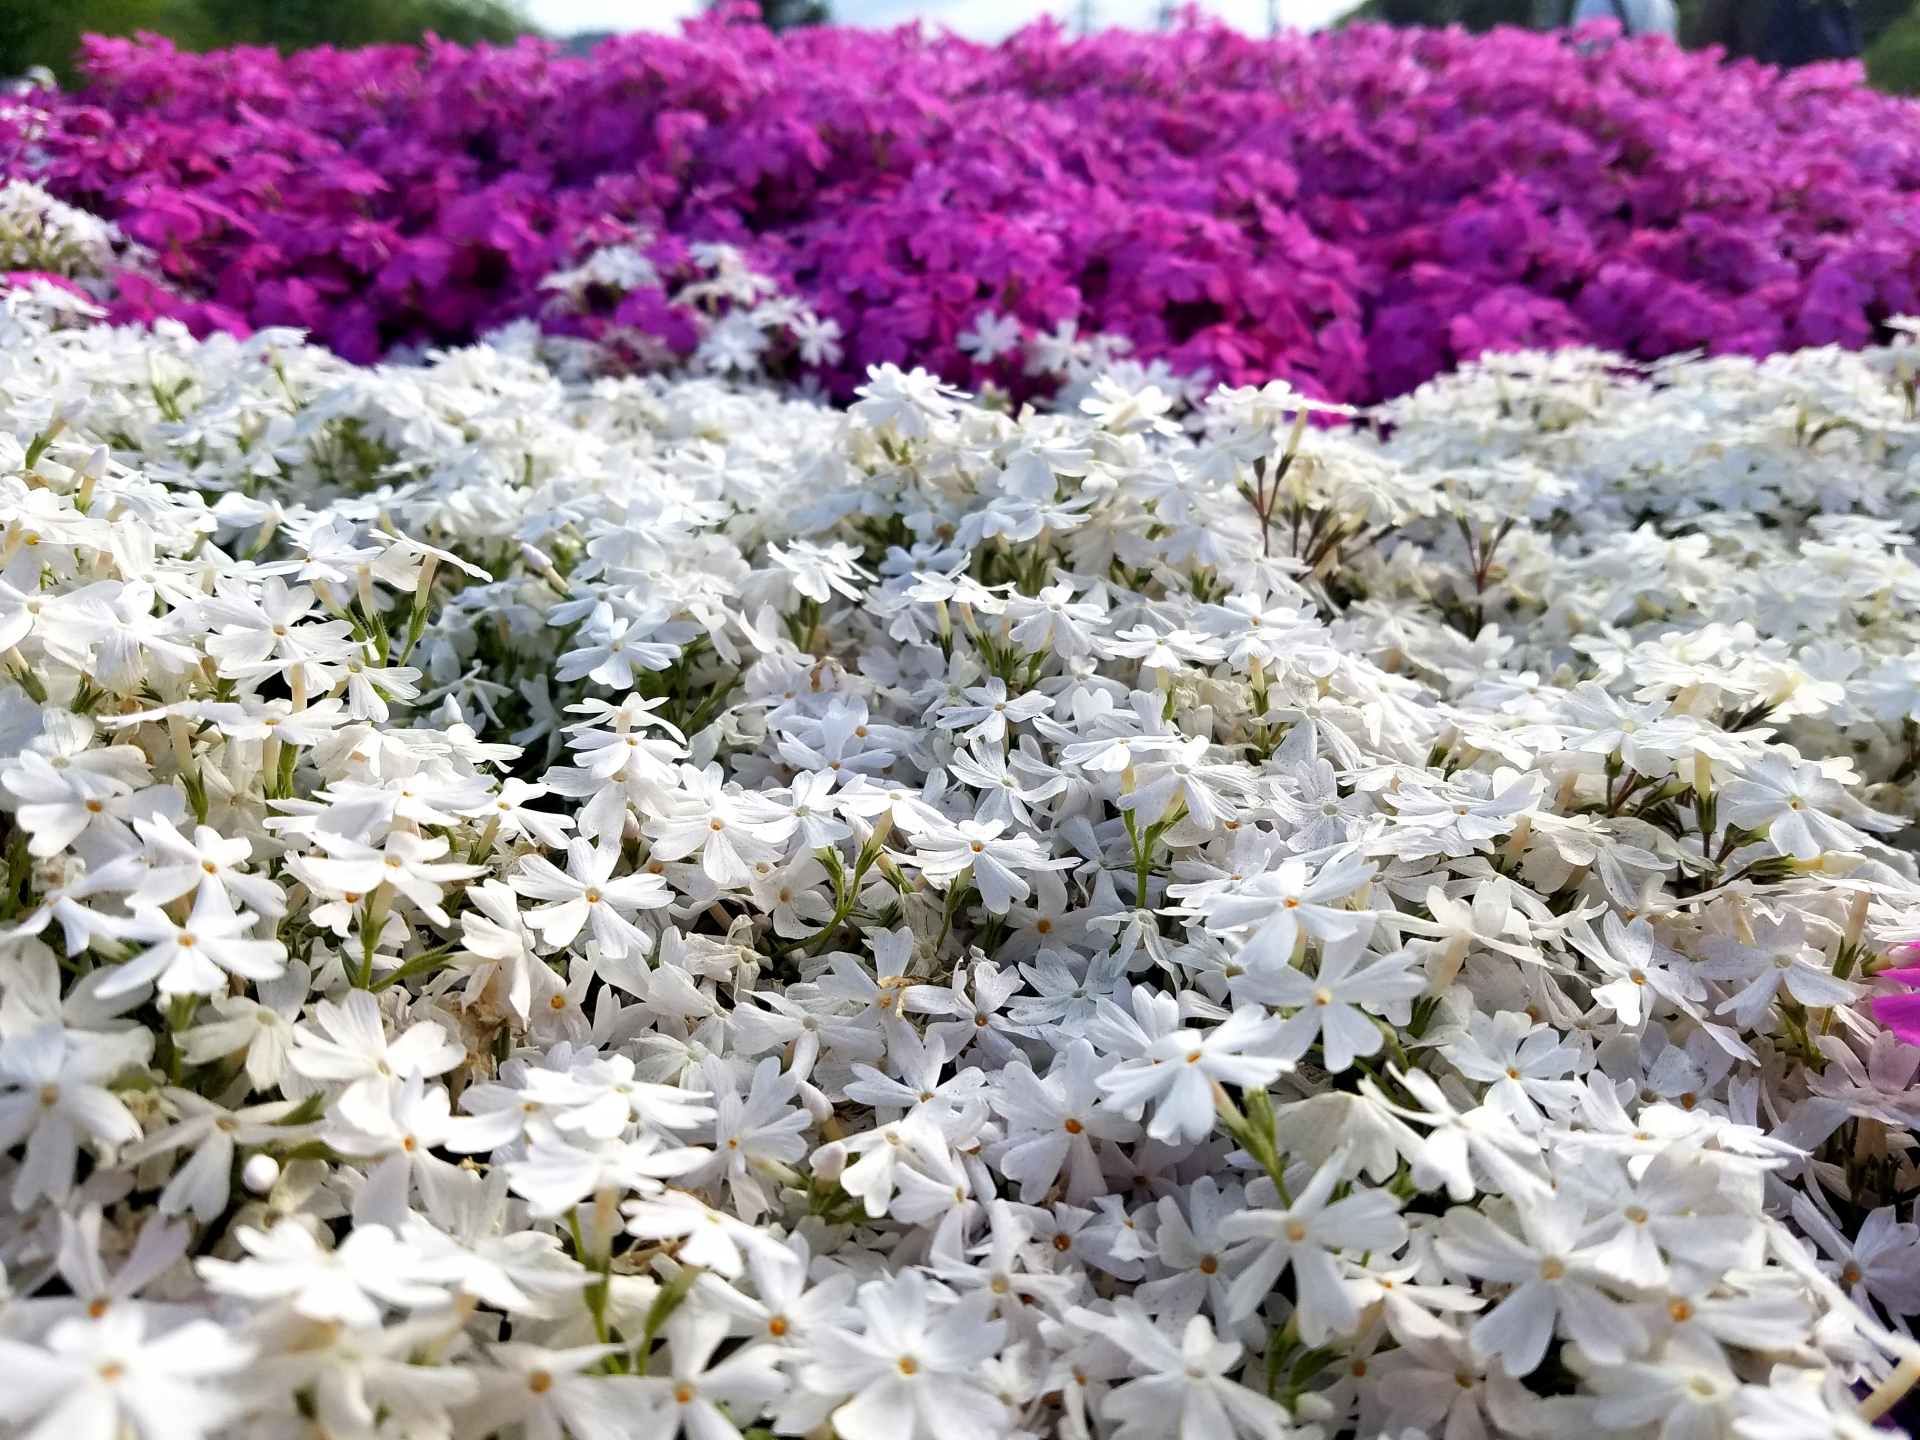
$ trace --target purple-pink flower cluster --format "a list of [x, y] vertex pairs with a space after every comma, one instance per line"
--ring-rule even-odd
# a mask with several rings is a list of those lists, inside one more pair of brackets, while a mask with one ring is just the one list
[[[149, 283], [122, 295], [121, 314], [180, 313], [199, 326], [301, 325], [347, 358], [366, 361], [397, 346], [456, 342], [544, 306], [539, 280], [604, 243], [643, 241], [667, 273], [691, 241], [728, 241], [845, 333], [843, 358], [821, 377], [843, 391], [874, 362], [925, 365], [960, 383], [1022, 386], [1018, 355], [981, 365], [955, 342], [986, 310], [1047, 332], [1063, 322], [1131, 338], [1139, 355], [1236, 383], [1281, 375], [1333, 399], [1391, 395], [1485, 349], [1586, 343], [1645, 357], [1696, 348], [1755, 353], [1816, 343], [1864, 344], [1886, 317], [1920, 308], [1920, 108], [1867, 90], [1855, 65], [1779, 73], [1684, 53], [1662, 39], [1353, 29], [1260, 42], [1198, 21], [1168, 33], [1074, 38], [1043, 24], [993, 48], [918, 33], [822, 28], [777, 37], [725, 14], [673, 36], [628, 36], [572, 59], [535, 40], [507, 48], [181, 54], [163, 42], [89, 41], [84, 89], [52, 98], [40, 134], [0, 134], [4, 166], [118, 222], [191, 304]], [[636, 291], [621, 324], [668, 323], [659, 295]]]

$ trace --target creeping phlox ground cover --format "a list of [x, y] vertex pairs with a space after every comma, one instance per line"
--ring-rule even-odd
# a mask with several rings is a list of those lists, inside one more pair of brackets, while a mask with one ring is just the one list
[[1871, 92], [1854, 64], [1782, 73], [1596, 28], [1577, 36], [1355, 28], [1255, 41], [1195, 16], [1167, 33], [1073, 37], [1037, 26], [994, 48], [943, 36], [821, 27], [774, 38], [734, 5], [673, 35], [622, 36], [576, 58], [532, 40], [510, 47], [180, 53], [165, 43], [92, 40], [76, 91], [21, 98], [0, 115], [0, 172], [39, 179], [66, 200], [112, 218], [151, 252], [179, 295], [144, 282], [122, 300], [122, 317], [182, 317], [196, 327], [299, 326], [346, 358], [369, 363], [396, 348], [471, 342], [489, 328], [546, 310], [542, 279], [619, 244], [647, 258], [662, 283], [629, 284], [558, 327], [597, 338], [608, 328], [691, 348], [667, 301], [699, 244], [732, 244], [844, 339], [789, 361], [845, 401], [875, 362], [924, 367], [968, 388], [1048, 389], [1026, 367], [1028, 345], [1097, 334], [1124, 337], [1140, 357], [1236, 386], [1280, 377], [1322, 397], [1359, 402], [1397, 394], [1486, 350], [1589, 344], [1644, 358], [1700, 348], [1757, 355], [1795, 346], [1872, 343], [1889, 315], [1920, 313], [1920, 125], [1913, 102]]
[[93, 325], [53, 242], [82, 223], [43, 208], [17, 227], [51, 275], [17, 282], [0, 305], [0, 854], [0, 1427], [39, 1440], [289, 1437], [1076, 1437], [1871, 1436], [1920, 1373], [1915, 1077], [1920, 889], [1910, 851], [1920, 737], [1918, 346], [1630, 366], [1586, 350], [1491, 360], [1362, 417], [1335, 414], [1279, 384], [1173, 397], [1141, 369], [1075, 375], [1053, 411], [974, 402], [924, 372], [876, 366], [845, 411], [703, 375], [594, 377], [525, 326], [411, 367], [360, 368], [279, 330], [244, 338]]

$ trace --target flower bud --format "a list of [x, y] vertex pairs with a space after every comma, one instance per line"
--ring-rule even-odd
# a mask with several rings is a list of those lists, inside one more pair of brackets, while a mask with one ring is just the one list
[[836, 1183], [846, 1167], [848, 1156], [847, 1147], [837, 1140], [823, 1145], [813, 1153], [811, 1165], [813, 1176], [823, 1184]]
[[245, 1162], [241, 1177], [243, 1186], [252, 1194], [264, 1196], [272, 1190], [280, 1175], [280, 1166], [274, 1157], [265, 1153], [256, 1153]]

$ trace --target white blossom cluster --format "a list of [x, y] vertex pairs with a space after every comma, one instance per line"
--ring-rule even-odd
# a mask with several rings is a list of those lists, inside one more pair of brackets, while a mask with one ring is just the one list
[[[1426, 679], [1483, 707], [1513, 672], [1547, 683], [1541, 704], [1586, 674], [1642, 700], [1683, 693], [1685, 711], [1738, 716], [1735, 731], [1764, 721], [1809, 756], [1852, 759], [1879, 807], [1911, 816], [1915, 803], [1902, 789], [1920, 756], [1920, 671], [1914, 667], [1916, 575], [1909, 563], [1920, 499], [1907, 474], [1920, 458], [1920, 424], [1913, 411], [1920, 352], [1905, 344], [1859, 356], [1811, 349], [1755, 364], [1744, 360], [1665, 362], [1638, 376], [1594, 352], [1504, 357], [1382, 409], [1387, 454], [1413, 470], [1443, 474], [1450, 513], [1470, 515], [1477, 528], [1437, 568], [1422, 555], [1381, 552], [1366, 559], [1373, 613]], [[1548, 714], [1510, 687], [1494, 707], [1513, 717]]]
[[0, 185], [0, 272], [35, 273], [63, 277], [97, 300], [112, 294], [112, 274], [122, 262], [147, 258], [144, 251], [131, 245], [112, 223], [61, 202], [30, 181], [10, 180]]
[[[497, 338], [506, 345], [534, 349], [569, 377], [582, 376], [597, 368], [640, 368], [655, 374], [679, 369], [693, 375], [761, 378], [787, 361], [808, 368], [837, 363], [843, 354], [840, 324], [816, 314], [804, 301], [784, 291], [776, 279], [754, 269], [737, 247], [719, 242], [696, 242], [688, 248], [692, 276], [665, 295], [667, 280], [638, 245], [626, 243], [598, 247], [577, 266], [547, 275], [540, 288], [553, 292], [546, 307], [549, 315], [592, 314], [603, 308], [614, 309], [613, 321], [595, 343], [553, 335], [541, 335], [532, 321], [510, 326]], [[666, 307], [689, 326], [697, 342], [692, 352], [680, 361], [656, 334], [640, 326], [620, 323], [619, 303], [634, 291], [660, 289]]]
[[1913, 605], [1913, 350], [1671, 364], [1645, 375], [1588, 355], [1494, 361], [1350, 425], [1280, 386], [1215, 393], [1185, 415], [1139, 371], [1046, 414], [973, 403], [923, 374], [879, 369], [846, 413], [702, 378], [564, 381], [514, 344], [366, 371], [277, 332], [236, 339], [49, 325], [25, 297], [0, 345], [0, 1204], [0, 1434], [44, 1440], [830, 1437], [858, 1440], [1619, 1437], [1864, 1440], [1920, 1378], [1916, 1051], [1879, 1024], [1920, 921], [1908, 827], [1920, 650]]
[[[817, 368], [838, 364], [844, 353], [841, 325], [784, 290], [779, 280], [756, 269], [738, 248], [721, 242], [696, 242], [687, 249], [692, 277], [674, 286], [637, 243], [598, 246], [578, 264], [545, 276], [546, 317], [587, 316], [605, 320], [592, 342], [562, 333], [547, 333], [532, 319], [515, 322], [486, 337], [491, 345], [537, 359], [569, 381], [607, 373], [679, 374], [762, 381], [779, 376], [817, 394]], [[1178, 375], [1160, 358], [1144, 364], [1132, 359], [1132, 343], [1127, 337], [1103, 332], [1083, 336], [1074, 320], [1062, 320], [1050, 331], [1030, 330], [1017, 319], [984, 309], [957, 339], [959, 352], [983, 367], [1016, 360], [1023, 375], [1053, 382], [1056, 405], [1071, 409], [1103, 378], [1135, 391], [1155, 387], [1182, 411], [1201, 402], [1208, 390], [1207, 377]], [[667, 312], [687, 325], [697, 341], [689, 354], [677, 356], [663, 338], [640, 325], [622, 322], [621, 302], [638, 291], [659, 290]], [[1005, 399], [989, 389], [982, 402], [1003, 407]]]
[[1081, 398], [1096, 379], [1112, 378], [1137, 391], [1151, 384], [1183, 405], [1195, 402], [1207, 393], [1206, 376], [1176, 376], [1160, 358], [1143, 365], [1128, 358], [1134, 350], [1128, 337], [1102, 332], [1082, 336], [1075, 321], [1062, 319], [1051, 331], [1026, 330], [1017, 318], [982, 310], [956, 341], [957, 348], [971, 360], [983, 366], [1018, 358], [1025, 375], [1052, 377], [1078, 392], [1072, 399]]

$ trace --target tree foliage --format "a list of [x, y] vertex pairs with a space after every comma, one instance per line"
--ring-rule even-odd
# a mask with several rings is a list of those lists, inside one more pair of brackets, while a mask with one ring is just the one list
[[1897, 94], [1920, 94], [1920, 6], [1896, 20], [1868, 46], [1865, 56], [1870, 81], [1879, 88]]
[[271, 45], [284, 52], [319, 45], [348, 46], [416, 42], [427, 32], [461, 43], [508, 41], [532, 28], [510, 0], [0, 0], [0, 74], [18, 74], [37, 64], [51, 69], [65, 81], [74, 79], [73, 58], [83, 34], [129, 35], [145, 31], [164, 35], [189, 48], [203, 50], [233, 44]]

